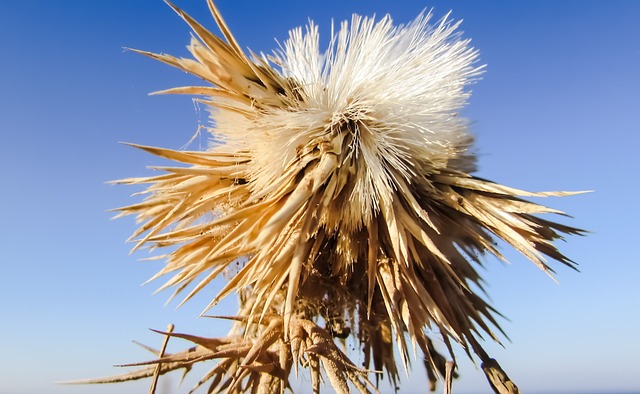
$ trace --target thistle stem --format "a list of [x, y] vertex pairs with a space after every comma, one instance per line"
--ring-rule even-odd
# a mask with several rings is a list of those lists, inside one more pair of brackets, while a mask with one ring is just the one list
[[[154, 372], [153, 379], [149, 390], [149, 394], [155, 394], [156, 388], [160, 373], [162, 363], [158, 362]], [[174, 329], [174, 324], [169, 324], [167, 328], [167, 333], [164, 340], [160, 351], [157, 358], [161, 359], [164, 355], [168, 342], [170, 338], [170, 334]]]

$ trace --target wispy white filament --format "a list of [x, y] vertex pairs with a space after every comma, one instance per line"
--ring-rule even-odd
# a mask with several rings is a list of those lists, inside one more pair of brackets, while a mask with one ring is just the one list
[[312, 22], [304, 29], [298, 28], [291, 31], [288, 39], [274, 57], [284, 76], [295, 81], [300, 99], [295, 108], [272, 108], [254, 121], [230, 113], [219, 117], [217, 133], [228, 134], [227, 140], [234, 140], [253, 153], [254, 159], [251, 168], [253, 188], [260, 190], [275, 182], [306, 142], [330, 133], [346, 122], [352, 121], [359, 125], [352, 131], [357, 136], [350, 148], [359, 160], [357, 184], [351, 197], [356, 212], [363, 212], [368, 218], [377, 208], [379, 200], [390, 201], [395, 185], [394, 176], [400, 175], [410, 182], [415, 172], [436, 171], [451, 165], [452, 161], [464, 156], [472, 140], [465, 119], [458, 117], [458, 111], [464, 106], [469, 95], [467, 88], [482, 72], [482, 66], [476, 66], [478, 54], [457, 31], [460, 22], [452, 23], [447, 16], [434, 25], [430, 25], [431, 13], [422, 14], [408, 25], [394, 26], [389, 15], [380, 20], [354, 15], [350, 23], [344, 21], [325, 51], [321, 50], [318, 26]]

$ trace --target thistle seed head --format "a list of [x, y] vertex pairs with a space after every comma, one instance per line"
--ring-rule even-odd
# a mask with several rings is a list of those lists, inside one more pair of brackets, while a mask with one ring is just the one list
[[[207, 310], [232, 292], [242, 295], [234, 335], [210, 343], [199, 337], [180, 336], [199, 345], [201, 360], [216, 358], [222, 361], [208, 376], [213, 388], [243, 391], [261, 387], [284, 391], [291, 368], [309, 367], [314, 392], [318, 390], [321, 367], [338, 393], [346, 391], [350, 381], [361, 393], [373, 389], [366, 375], [370, 370], [385, 371], [394, 383], [399, 378], [394, 354], [397, 350], [406, 369], [409, 361], [409, 343], [422, 352], [431, 379], [445, 374], [445, 358], [436, 351], [429, 336], [439, 336], [453, 359], [451, 342], [457, 342], [470, 354], [480, 358], [493, 389], [518, 392], [497, 363], [486, 354], [477, 339], [483, 332], [498, 341], [492, 329], [498, 328], [493, 308], [472, 289], [482, 286], [476, 268], [485, 252], [502, 258], [493, 238], [501, 238], [546, 272], [551, 272], [547, 259], [574, 266], [552, 243], [564, 234], [581, 234], [581, 230], [540, 218], [540, 214], [562, 212], [527, 201], [523, 197], [566, 196], [568, 192], [530, 193], [474, 177], [475, 162], [466, 120], [457, 115], [469, 97], [469, 85], [481, 75], [477, 53], [447, 17], [434, 23], [429, 12], [406, 25], [394, 26], [389, 15], [379, 20], [354, 15], [350, 22], [343, 22], [326, 49], [320, 48], [319, 29], [315, 24], [292, 30], [287, 41], [271, 55], [248, 56], [237, 43], [212, 1], [208, 3], [226, 42], [174, 6], [175, 11], [192, 27], [196, 36], [189, 46], [193, 60], [137, 51], [202, 78], [206, 85], [171, 89], [163, 92], [200, 95], [211, 111], [213, 144], [206, 151], [184, 151], [138, 146], [147, 151], [181, 164], [162, 168], [164, 175], [120, 181], [128, 184], [149, 183], [146, 200], [120, 209], [122, 215], [135, 215], [142, 226], [132, 236], [137, 246], [171, 247], [165, 267], [153, 278], [170, 275], [163, 288], [174, 287], [177, 294], [189, 289], [185, 302], [239, 261], [242, 268], [230, 276]], [[336, 345], [350, 334], [360, 342], [365, 370], [357, 368]], [[175, 368], [187, 366], [183, 353], [165, 357]]]

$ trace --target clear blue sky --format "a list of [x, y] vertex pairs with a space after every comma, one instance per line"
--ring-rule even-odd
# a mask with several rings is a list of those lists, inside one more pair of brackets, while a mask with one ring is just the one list
[[[150, 295], [161, 282], [139, 286], [158, 269], [159, 263], [138, 262], [145, 252], [129, 256], [124, 240], [134, 229], [133, 219], [111, 221], [107, 209], [131, 203], [131, 188], [106, 185], [104, 181], [148, 174], [145, 166], [159, 163], [152, 157], [117, 143], [123, 141], [177, 148], [186, 144], [206, 117], [186, 96], [147, 97], [147, 92], [198, 82], [181, 72], [122, 49], [131, 47], [186, 56], [188, 27], [160, 0], [62, 1], [0, 0], [0, 215], [0, 394], [146, 392], [149, 382], [111, 387], [52, 386], [53, 381], [103, 376], [121, 372], [110, 365], [147, 359], [150, 355], [129, 342], [133, 339], [158, 347], [162, 338], [146, 330], [174, 323], [178, 330], [203, 335], [224, 335], [226, 324], [196, 317], [209, 300], [204, 293], [179, 310], [163, 305], [170, 293]], [[476, 84], [466, 116], [472, 119], [480, 156], [480, 176], [528, 190], [597, 190], [591, 194], [544, 202], [576, 217], [564, 222], [593, 231], [590, 236], [569, 238], [561, 249], [580, 264], [581, 274], [559, 267], [557, 285], [516, 253], [507, 253], [514, 264], [507, 266], [489, 259], [485, 273], [491, 298], [498, 309], [511, 320], [501, 323], [513, 342], [486, 346], [525, 393], [640, 392], [640, 296], [638, 289], [639, 158], [640, 58], [640, 2], [604, 1], [471, 2], [379, 1], [254, 2], [219, 0], [219, 6], [242, 46], [266, 52], [285, 39], [288, 30], [314, 18], [327, 38], [331, 17], [341, 21], [354, 13], [383, 15], [389, 11], [396, 22], [407, 22], [426, 7], [434, 7], [437, 17], [451, 10], [489, 68], [482, 81]], [[489, 392], [482, 373], [465, 360], [454, 390], [457, 394]], [[203, 1], [180, 1], [176, 3], [209, 27], [215, 27]], [[423, 392], [427, 378], [418, 361], [415, 370], [401, 386], [403, 392]], [[173, 376], [162, 392], [176, 394], [179, 377]], [[233, 313], [233, 306], [225, 303], [217, 313]], [[207, 145], [203, 137], [196, 140], [192, 148]]]

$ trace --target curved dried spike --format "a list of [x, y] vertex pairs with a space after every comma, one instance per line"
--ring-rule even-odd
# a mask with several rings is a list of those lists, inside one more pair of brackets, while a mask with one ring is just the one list
[[249, 59], [247, 57], [242, 49], [237, 42], [234, 37], [216, 6], [214, 0], [207, 0], [208, 5], [218, 26], [238, 57], [242, 59], [252, 70], [256, 76], [259, 78], [263, 85], [273, 91], [273, 87], [280, 86], [280, 81], [273, 81], [273, 77], [280, 74], [272, 72], [270, 73], [264, 73]]

